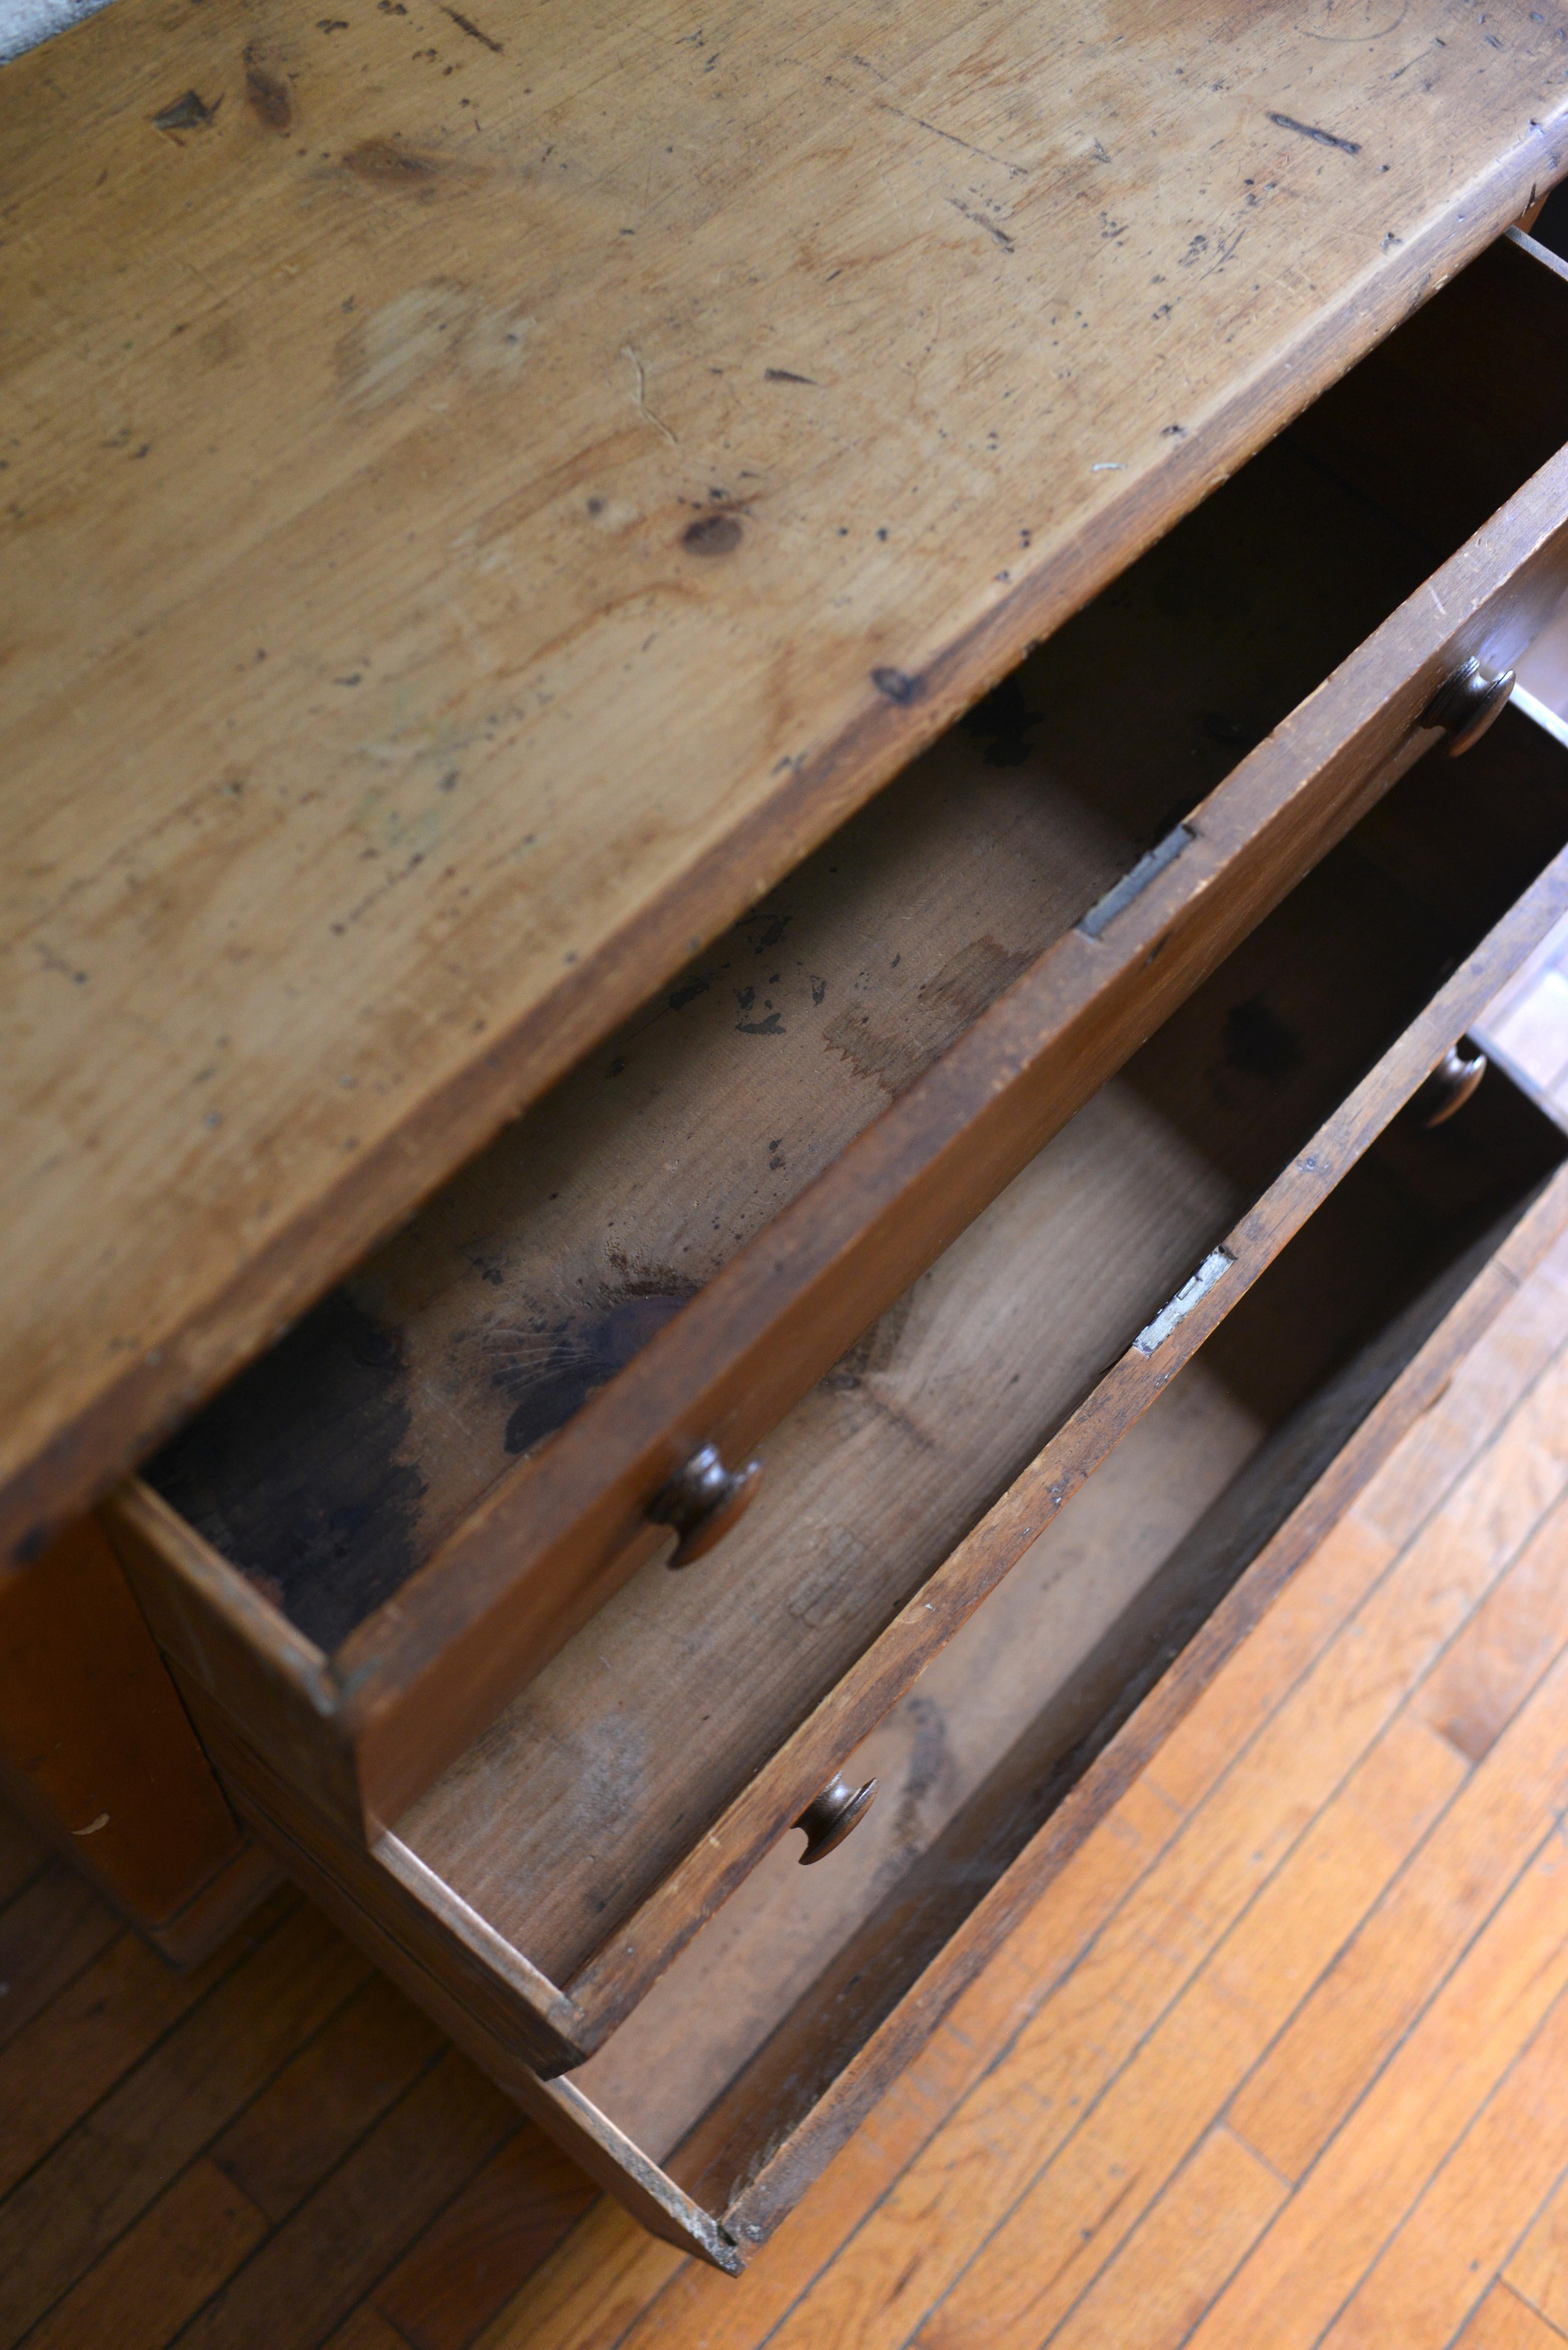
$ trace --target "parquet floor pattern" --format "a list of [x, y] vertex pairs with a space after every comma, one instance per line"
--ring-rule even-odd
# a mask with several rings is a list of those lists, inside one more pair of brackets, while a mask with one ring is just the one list
[[20, 1830], [0, 1827], [0, 2344], [45, 2350], [1553, 2350], [1568, 2334], [1568, 1244], [1523, 1287], [1428, 1414], [742, 2281], [727, 2282], [639, 2234], [297, 1896], [280, 1894], [214, 1960], [178, 1979]]

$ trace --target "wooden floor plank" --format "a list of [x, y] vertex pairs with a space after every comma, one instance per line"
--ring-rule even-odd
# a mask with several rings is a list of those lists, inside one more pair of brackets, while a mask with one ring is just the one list
[[1556, 2350], [1568, 2337], [1544, 2320], [1502, 2283], [1494, 2286], [1454, 2345], [1452, 2350]]
[[1355, 1503], [1354, 1515], [1402, 1546], [1428, 1518], [1568, 1339], [1568, 1240], [1559, 1241], [1459, 1366], [1443, 1389], [1369, 1482]]
[[464, 2350], [536, 2270], [595, 2199], [596, 2191], [581, 2171], [527, 2123], [487, 2161], [375, 2291], [373, 2304], [413, 2350]]
[[[1290, 2189], [1221, 2126], [1212, 2130], [1051, 2339], [1054, 2350], [1102, 2350], [1136, 2340], [1139, 2350], [1178, 2350], [1276, 2212]], [[984, 2334], [971, 2334], [971, 2345], [989, 2342]]]
[[213, 2161], [275, 2223], [284, 2220], [433, 2061], [444, 2043], [434, 2025], [384, 1977], [372, 1974], [220, 2136], [211, 2148]]
[[1330, 2158], [1320, 2161], [1192, 2337], [1194, 2350], [1251, 2350], [1265, 2339], [1273, 2350], [1308, 2350], [1344, 2305], [1389, 2236], [1410, 2210], [1470, 2116], [1513, 2063], [1568, 1982], [1568, 1878], [1553, 1825], [1510, 1893], [1336, 2135]]
[[742, 2294], [719, 2274], [649, 2241], [611, 2207], [592, 2213], [483, 2338], [483, 2350], [601, 2350], [700, 2339], [705, 2350], [747, 2350], [784, 2316], [973, 2085], [1084, 1953], [1117, 1904], [1168, 1845], [1185, 1815], [1141, 1782], [1136, 1782], [1095, 1835], [1071, 1859], [1053, 1887], [1052, 1897], [1026, 1918], [835, 2161], [824, 2182], [747, 2268]]
[[117, 1921], [85, 1879], [61, 1860], [52, 1859], [0, 1910], [0, 1981], [7, 1986], [0, 2005], [0, 2049], [94, 1960], [119, 1929]]
[[242, 1933], [197, 1968], [179, 1975], [130, 1929], [121, 1929], [102, 1954], [0, 2052], [0, 2195], [5, 2195], [185, 2014], [227, 1973], [300, 1906], [297, 1895], [280, 1891], [254, 1915]]
[[1469, 2128], [1322, 2340], [1323, 2350], [1382, 2350], [1386, 2343], [1445, 2343], [1461, 2328], [1536, 2207], [1568, 2161], [1568, 2102], [1562, 2090], [1568, 2074], [1568, 1999], [1561, 1999]]
[[1035, 2350], [1104, 2272], [1209, 2129], [1215, 2114], [1366, 1912], [1465, 1777], [1465, 1764], [1424, 1725], [1402, 1714], [1364, 1759], [1176, 2002], [1089, 2111], [919, 2332], [919, 2350], [962, 2350], [983, 2341], [989, 2350]]
[[[1231, 2116], [1237, 2132], [1288, 2178], [1301, 2177], [1433, 1993], [1459, 1951], [1481, 1927], [1568, 1793], [1568, 1656], [1561, 1654], [1434, 1832], [1235, 2099]], [[1549, 1547], [1568, 1570], [1568, 1511], [1558, 1511], [1546, 1530]], [[1568, 1575], [1558, 1593], [1558, 1643], [1568, 1638]], [[1490, 1649], [1496, 1624], [1477, 1620], [1477, 1646]], [[1462, 1681], [1461, 1638], [1445, 1662]], [[1527, 1609], [1532, 1575], [1521, 1566]]]
[[[694, 2310], [723, 2325], [726, 2317], [748, 2349], [765, 2334], [765, 2323], [750, 2303], [751, 2271], [746, 2273], [747, 2308], [741, 2315], [711, 2291], [710, 2275], [670, 2246], [647, 2235], [614, 2203], [600, 2201], [481, 2338], [479, 2350], [609, 2350], [646, 2340], [680, 2341]], [[793, 2220], [763, 2252], [774, 2279], [779, 2272], [779, 2246], [788, 2241]], [[836, 2236], [825, 2257], [830, 2257], [841, 2239]]]
[[317, 1912], [302, 1904], [261, 1947], [231, 1972], [71, 2131], [0, 2206], [0, 2344], [14, 2342], [68, 2289], [287, 2058], [305, 2037], [349, 1996], [369, 1970]]
[[225, 2282], [268, 2230], [265, 2216], [208, 2161], [197, 2160], [57, 2305], [28, 2340], [28, 2350], [161, 2350]]
[[279, 2344], [320, 2343], [352, 2314], [410, 2241], [522, 2125], [516, 2107], [455, 2050], [446, 2049], [183, 2334], [181, 2350], [279, 2350]]
[[1415, 1701], [1418, 1714], [1472, 1763], [1481, 1762], [1568, 1635], [1568, 1498], [1558, 1503], [1426, 1680]]
[[[1447, 1623], [1450, 1634], [1568, 1486], [1568, 1357], [1560, 1349], [1407, 1544], [1397, 1578], [1400, 1585], [1415, 1573], [1440, 1592], [1447, 1561], [1452, 1563], [1458, 1606]], [[1149, 1777], [1166, 1792], [1190, 1807], [1201, 1799], [1219, 1770], [1234, 1766], [1254, 1730], [1253, 1708], [1278, 1706], [1282, 1693], [1266, 1639], [1254, 1650], [1254, 1636], [1218, 1679], [1150, 1764]], [[1329, 1541], [1342, 1554], [1354, 1555], [1357, 1541], [1394, 1544], [1352, 1513]], [[1374, 1589], [1357, 1637], [1374, 1642], [1381, 1638], [1390, 1601]], [[1257, 1629], [1265, 1634], [1274, 1610]]]
[[1383, 1534], [1347, 1515], [1330, 1534], [1173, 1732], [1156, 1759], [1161, 1769], [1144, 1773], [1149, 1783], [1189, 1812], [1196, 1810], [1278, 1709], [1296, 1682], [1309, 1673], [1350, 1617], [1390, 1569], [1398, 1547]]
[[323, 2346], [323, 2350], [408, 2350], [408, 2346], [389, 2324], [369, 2304], [362, 2304], [330, 2338]]
[[1568, 2180], [1565, 2177], [1504, 2267], [1503, 2276], [1514, 2291], [1553, 2324], [1568, 2334]]

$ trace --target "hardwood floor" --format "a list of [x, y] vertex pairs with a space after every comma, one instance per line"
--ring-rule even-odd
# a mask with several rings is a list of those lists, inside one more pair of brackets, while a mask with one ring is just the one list
[[296, 1895], [279, 1894], [206, 1966], [177, 1978], [19, 1829], [0, 1830], [0, 2344], [62, 2350], [1308, 2350], [1308, 2345], [1545, 2350], [1568, 2341], [1568, 1244], [1525, 1287], [1362, 1499], [744, 2279], [731, 2283], [639, 2233]]

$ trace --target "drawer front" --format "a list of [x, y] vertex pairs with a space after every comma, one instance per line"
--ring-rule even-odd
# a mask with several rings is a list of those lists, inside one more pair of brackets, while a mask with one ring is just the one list
[[[751, 1233], [662, 1326], [629, 1314], [647, 1342], [538, 1449], [497, 1480], [489, 1455], [476, 1475], [493, 1480], [410, 1572], [389, 1537], [369, 1564], [391, 1586], [329, 1649], [310, 1636], [168, 1502], [144, 1489], [113, 1506], [109, 1520], [161, 1638], [192, 1677], [231, 1711], [257, 1751], [349, 1833], [374, 1841], [668, 1537], [647, 1513], [685, 1458], [711, 1444], [735, 1465], [895, 1298], [972, 1222], [1157, 1026], [1438, 737], [1426, 722], [1445, 685], [1471, 660], [1506, 669], [1568, 581], [1568, 457], [1554, 457], [1159, 840], [1011, 981], [1007, 941], [986, 985], [1000, 988], [954, 1039], [929, 1062], [809, 1183]], [[1506, 245], [1507, 306], [1531, 350], [1568, 322], [1563, 281], [1517, 245]], [[394, 1428], [381, 1451], [389, 1505], [447, 1476], [448, 1464], [407, 1458]], [[1005, 708], [983, 722], [981, 765], [1012, 756]], [[1246, 737], [1246, 713], [1209, 712], [1210, 754]], [[1534, 461], [1553, 421], [1531, 412], [1513, 458]], [[1486, 260], [1441, 297], [1493, 298]], [[468, 1243], [479, 1284], [503, 1275]], [[1431, 419], [1398, 417], [1400, 434], [1417, 438]], [[1113, 630], [1122, 607], [1109, 604], [1094, 625]], [[1506, 439], [1506, 400], [1493, 424]]]

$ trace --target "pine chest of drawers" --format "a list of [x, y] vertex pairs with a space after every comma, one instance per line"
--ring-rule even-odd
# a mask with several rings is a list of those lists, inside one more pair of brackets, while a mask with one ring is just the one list
[[1511, 223], [1568, 165], [1568, 12], [1417, 10], [1345, 30], [1330, 2], [1213, 36], [1197, 12], [1016, 8], [638, 22], [379, 11], [343, 26], [220, 0], [171, 32], [138, 0], [9, 69], [18, 156], [7, 785], [16, 891], [4, 1500], [16, 1575], [96, 1508], [213, 1767], [246, 1824], [483, 2064], [650, 2225], [730, 2269], [776, 2223], [1174, 1721], [1568, 1216], [1568, 1137], [1501, 1070], [1478, 1086], [1465, 1032], [1568, 907], [1568, 729], [1510, 682], [1568, 595], [1568, 267]]

